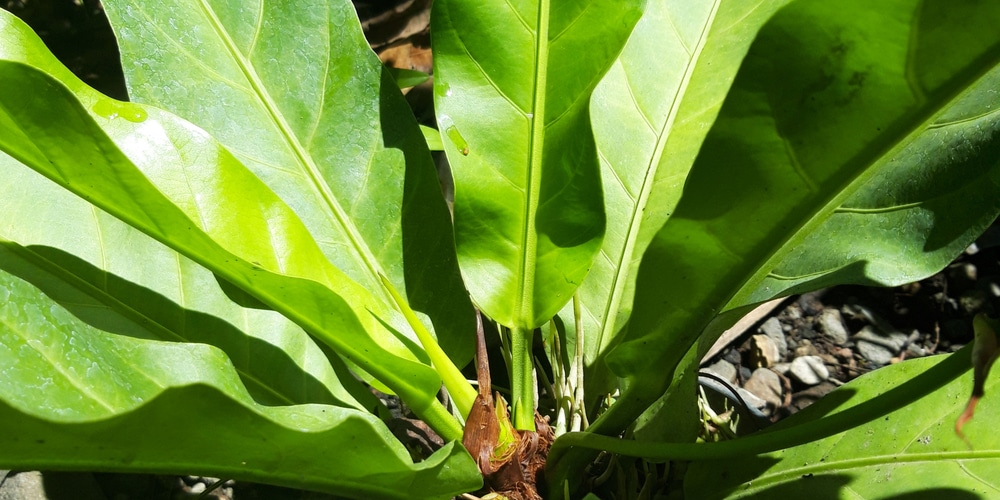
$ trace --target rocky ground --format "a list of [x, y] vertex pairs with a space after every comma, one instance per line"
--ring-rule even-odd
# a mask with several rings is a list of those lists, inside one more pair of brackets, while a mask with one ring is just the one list
[[[908, 358], [951, 352], [972, 341], [971, 318], [977, 312], [995, 307], [1000, 299], [1000, 226], [995, 226], [945, 270], [925, 280], [895, 288], [837, 287], [787, 299], [758, 321], [743, 326], [704, 363], [702, 379], [708, 393], [740, 394], [732, 400], [751, 409], [760, 427], [791, 414], [859, 375]], [[197, 477], [90, 473], [22, 472], [0, 471], [0, 499], [54, 500], [215, 498], [220, 499], [326, 499], [334, 497], [310, 492]], [[0, 0], [0, 6], [27, 20], [53, 50], [81, 78], [113, 97], [125, 98], [117, 51], [97, 0], [55, 1], [31, 0]], [[372, 45], [388, 64], [427, 72], [431, 70], [426, 13], [431, 0], [355, 1]], [[426, 120], [433, 116], [427, 87], [412, 90], [408, 96], [418, 116]], [[410, 435], [406, 425], [400, 425], [400, 436]]]
[[[736, 388], [744, 403], [772, 422], [794, 413], [839, 386], [865, 373], [902, 360], [955, 351], [972, 340], [971, 318], [980, 311], [993, 312], [1000, 303], [1000, 226], [995, 225], [943, 271], [925, 280], [893, 288], [875, 288], [856, 286], [841, 286], [786, 299], [762, 320], [753, 324], [703, 364], [703, 373], [708, 371], [707, 385], [730, 385]], [[731, 392], [726, 387], [718, 387], [722, 393]]]

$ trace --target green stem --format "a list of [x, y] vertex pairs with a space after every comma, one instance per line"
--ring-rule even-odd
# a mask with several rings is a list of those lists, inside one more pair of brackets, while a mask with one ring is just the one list
[[430, 398], [427, 404], [419, 408], [414, 407], [410, 402], [404, 399], [416, 415], [428, 425], [446, 441], [461, 441], [463, 437], [463, 428], [456, 418], [447, 410], [441, 402], [434, 398]]
[[562, 491], [563, 482], [575, 477], [575, 472], [569, 469], [578, 464], [568, 452], [574, 449], [600, 450], [652, 460], [702, 460], [723, 459], [760, 454], [788, 448], [819, 440], [855, 428], [906, 406], [951, 382], [970, 369], [969, 347], [966, 347], [918, 375], [877, 397], [828, 416], [790, 427], [778, 425], [771, 429], [744, 438], [712, 444], [644, 442], [632, 441], [587, 432], [563, 434], [554, 442], [548, 458], [547, 475], [552, 478], [554, 491]]
[[535, 431], [534, 416], [534, 395], [535, 387], [533, 374], [532, 353], [532, 347], [533, 329], [516, 328], [511, 330], [512, 381], [513, 403], [513, 417], [515, 429], [526, 431]]
[[440, 377], [463, 417], [467, 419], [477, 394], [476, 391], [439, 345], [436, 340], [419, 319], [407, 302], [391, 284], [380, 272], [379, 277], [383, 285], [395, 302], [409, 324], [416, 334], [422, 346], [429, 357], [433, 367]]

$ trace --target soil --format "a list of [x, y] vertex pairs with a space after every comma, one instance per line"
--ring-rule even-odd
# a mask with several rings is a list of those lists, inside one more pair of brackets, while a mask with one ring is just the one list
[[[1000, 295], [1000, 227], [995, 226], [944, 271], [922, 281], [894, 288], [838, 287], [787, 299], [774, 312], [755, 324], [703, 365], [713, 367], [708, 378], [724, 380], [726, 385], [763, 390], [748, 381], [761, 366], [779, 375], [772, 394], [756, 394], [765, 403], [754, 411], [760, 418], [773, 421], [795, 412], [826, 393], [864, 373], [906, 358], [951, 352], [972, 341], [971, 318], [977, 311], [995, 311]], [[98, 0], [0, 0], [0, 6], [27, 21], [62, 62], [84, 81], [113, 98], [127, 98], [115, 42]], [[36, 472], [15, 473], [0, 470], [0, 494], [14, 482], [40, 482], [50, 500], [90, 498], [99, 499], [169, 499], [182, 498], [255, 499], [330, 499], [334, 496], [259, 484], [217, 480], [210, 478], [129, 474]], [[355, 0], [370, 41], [383, 60], [396, 67], [432, 72], [427, 17], [430, 0]], [[425, 427], [403, 413], [393, 429], [410, 450], [428, 450], [438, 445]], [[426, 123], [434, 121], [429, 83], [411, 90], [408, 97], [419, 119]], [[815, 356], [828, 374], [817, 381], [803, 381], [787, 370], [799, 359]], [[784, 339], [785, 349], [767, 344], [767, 331], [776, 332]]]

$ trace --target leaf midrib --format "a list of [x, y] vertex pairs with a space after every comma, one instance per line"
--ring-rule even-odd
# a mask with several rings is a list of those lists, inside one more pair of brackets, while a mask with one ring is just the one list
[[[65, 268], [37, 253], [21, 247], [7, 247], [12, 251], [58, 278], [64, 283], [82, 292], [87, 296], [93, 298], [110, 309], [149, 330], [160, 339], [166, 340], [173, 339], [180, 342], [191, 342], [188, 338], [164, 326], [159, 322], [121, 301]], [[253, 382], [263, 389], [288, 405], [293, 405], [297, 402], [236, 365], [233, 367], [242, 378]], [[101, 276], [106, 276], [108, 272], [101, 268]], [[175, 254], [179, 260], [181, 255]]]
[[[232, 59], [237, 65], [265, 109], [272, 122], [292, 151], [299, 164], [303, 166], [310, 182], [338, 223], [343, 229], [351, 244], [360, 256], [373, 280], [378, 283], [377, 276], [384, 273], [377, 260], [325, 181], [323, 175], [304, 146], [297, 138], [247, 58], [238, 49], [207, 0], [199, 0], [200, 5], [213, 30], [224, 44]], [[264, 12], [260, 12], [255, 28], [259, 28], [263, 21]], [[259, 31], [255, 31], [251, 46], [256, 47]]]
[[0, 317], [0, 325], [3, 325], [5, 330], [12, 332], [23, 340], [25, 345], [35, 352], [42, 358], [65, 380], [79, 393], [105, 410], [111, 415], [117, 414], [120, 408], [104, 399], [103, 395], [99, 395], [93, 388], [93, 384], [89, 384], [83, 381], [81, 376], [72, 374], [65, 370], [62, 364], [56, 362], [48, 351], [39, 348], [37, 345], [30, 342], [31, 336], [30, 332], [25, 332], [25, 325], [12, 323], [4, 317]]
[[935, 463], [965, 460], [994, 460], [1000, 457], [1000, 451], [996, 450], [980, 451], [971, 451], [953, 451], [910, 453], [904, 451], [896, 453], [887, 453], [861, 458], [854, 458], [831, 461], [827, 460], [820, 463], [784, 470], [774, 473], [758, 476], [753, 481], [753, 489], [764, 488], [770, 485], [784, 483], [793, 478], [799, 478], [808, 474], [817, 474], [860, 469], [880, 465], [895, 465], [925, 463]]
[[965, 95], [978, 87], [977, 83], [1000, 65], [1000, 44], [994, 44], [991, 48], [983, 52], [982, 61], [976, 60], [979, 69], [964, 80], [953, 82], [954, 90], [944, 93], [936, 100], [939, 105], [927, 107], [923, 112], [918, 108], [912, 115], [913, 126], [901, 128], [897, 135], [887, 135], [883, 146], [869, 156], [863, 151], [846, 162], [859, 162], [867, 160], [869, 164], [862, 171], [846, 180], [830, 192], [834, 193], [825, 200], [817, 202], [816, 207], [797, 227], [793, 227], [764, 252], [753, 268], [753, 273], [734, 288], [736, 292], [728, 295], [724, 301], [720, 301], [720, 306], [731, 304], [743, 295], [748, 295], [761, 284], [770, 272], [801, 242], [821, 225], [852, 195], [883, 167], [882, 160], [893, 157], [895, 153], [907, 147], [936, 123], [935, 118], [941, 115]]
[[[688, 48], [678, 31], [674, 30], [677, 39], [690, 55], [684, 70], [684, 74], [676, 92], [669, 112], [659, 131], [653, 154], [648, 163], [641, 187], [639, 196], [634, 206], [621, 256], [617, 261], [611, 287], [611, 299], [605, 303], [604, 321], [601, 326], [598, 338], [598, 352], [604, 352], [608, 347], [615, 334], [614, 329], [624, 296], [628, 277], [632, 270], [630, 265], [632, 261], [645, 212], [644, 208], [648, 202], [666, 145], [670, 137], [685, 94], [711, 32], [721, 1], [715, 0], [710, 13], [693, 51], [688, 52]], [[640, 109], [633, 95], [633, 101], [643, 117], [645, 122], [649, 124], [644, 111]], [[631, 94], [632, 90], [630, 81], [628, 85]]]
[[540, 195], [545, 126], [545, 106], [548, 58], [548, 38], [550, 5], [549, 0], [541, 0], [538, 5], [534, 53], [534, 82], [532, 100], [532, 115], [530, 119], [529, 158], [526, 172], [527, 202], [522, 229], [522, 251], [520, 257], [519, 289], [517, 309], [519, 317], [514, 320], [522, 323], [514, 326], [526, 329], [534, 328], [534, 296], [537, 250], [536, 220]]

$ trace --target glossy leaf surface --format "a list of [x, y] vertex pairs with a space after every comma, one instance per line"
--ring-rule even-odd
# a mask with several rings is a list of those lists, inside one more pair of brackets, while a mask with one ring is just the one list
[[[76, 91], [75, 95], [50, 76], [20, 62], [0, 61], [0, 75], [9, 91], [1, 95], [0, 146], [12, 156], [131, 225], [178, 250], [291, 319], [336, 349], [338, 353], [377, 377], [420, 407], [432, 403], [441, 381], [428, 366], [393, 355], [383, 346], [394, 340], [400, 353], [420, 352], [393, 338], [390, 327], [371, 315], [386, 310], [324, 258], [308, 231], [281, 200], [208, 136], [190, 124], [157, 109], [105, 99], [68, 74], [20, 22], [5, 15], [6, 57], [49, 70]], [[383, 332], [382, 346], [368, 332]], [[348, 302], [330, 290], [344, 291]]]
[[595, 86], [622, 47], [640, 13], [643, 2], [621, 0], [482, 2], [443, 0], [435, 2], [432, 15], [435, 57], [435, 110], [455, 179], [455, 228], [460, 266], [473, 299], [484, 313], [507, 327], [532, 329], [548, 321], [562, 308], [585, 277], [601, 244], [605, 224], [599, 167], [589, 119], [588, 100]]
[[[1000, 468], [1000, 441], [988, 421], [974, 421], [967, 426], [972, 450], [955, 434], [953, 424], [965, 404], [972, 381], [972, 372], [912, 404], [857, 428], [816, 442], [756, 457], [695, 462], [685, 479], [686, 494], [701, 498], [742, 498], [807, 497], [821, 491], [842, 498], [882, 498], [911, 495], [956, 498], [987, 498], [993, 496], [1000, 486], [996, 478]], [[833, 415], [874, 399], [891, 387], [911, 379], [939, 362], [941, 356], [910, 361], [881, 369], [856, 379], [782, 424], [786, 428]], [[981, 405], [982, 412], [997, 412], [1000, 407], [994, 399], [986, 398]], [[994, 378], [988, 385], [997, 385]]]
[[197, 473], [320, 490], [355, 498], [447, 498], [478, 486], [479, 479], [475, 465], [465, 451], [452, 442], [420, 465], [412, 465], [408, 452], [376, 418], [365, 412], [322, 404], [268, 407], [256, 404], [246, 392], [225, 354], [205, 344], [159, 342], [111, 334], [82, 323], [35, 287], [0, 270], [0, 373], [8, 383], [0, 384], [0, 418], [7, 430], [0, 438], [0, 467], [171, 473], [184, 474]]
[[[636, 300], [627, 340], [612, 353], [608, 363], [617, 374], [643, 380], [637, 391], [658, 392], [664, 385], [665, 366], [673, 366], [718, 312], [790, 292], [791, 285], [808, 281], [808, 289], [835, 281], [892, 284], [930, 274], [958, 254], [1000, 212], [1000, 116], [996, 113], [1000, 100], [995, 92], [1000, 74], [1000, 33], [994, 27], [1000, 11], [994, 2], [966, 3], [958, 10], [937, 2], [903, 1], [858, 5], [803, 0], [786, 7], [760, 32], [690, 173], [675, 211], [653, 240], [643, 258], [636, 287]], [[618, 417], [624, 423], [651, 394], [631, 401]], [[769, 279], [800, 276], [807, 270], [816, 272], [782, 287], [771, 286]], [[807, 261], [811, 267], [793, 267]]]
[[0, 229], [0, 269], [26, 280], [83, 321], [102, 330], [139, 339], [211, 344], [225, 351], [253, 398], [260, 403], [268, 405], [314, 403], [345, 405], [364, 409], [343, 389], [326, 356], [300, 327], [273, 311], [238, 307], [222, 291], [212, 273], [3, 155], [0, 159], [3, 175], [0, 181], [6, 223]]
[[[629, 317], [638, 263], [649, 241], [674, 210], [688, 172], [757, 31], [786, 0], [750, 4], [738, 1], [650, 1], [625, 47], [595, 91], [591, 101], [592, 120], [601, 167], [608, 226], [600, 255], [579, 291], [587, 340], [587, 361], [592, 363], [612, 346]], [[573, 325], [571, 311], [563, 312], [565, 324]]]
[[104, 3], [118, 38], [131, 100], [163, 108], [205, 129], [292, 208], [314, 237], [324, 256], [388, 308], [395, 305], [378, 276], [382, 273], [414, 309], [431, 316], [427, 327], [438, 333], [441, 346], [461, 363], [471, 358], [475, 330], [471, 304], [458, 272], [448, 212], [440, 193], [436, 171], [414, 119], [395, 82], [368, 47], [351, 3], [346, 0], [322, 0], [254, 3], [188, 0], [149, 2], [114, 0]]

